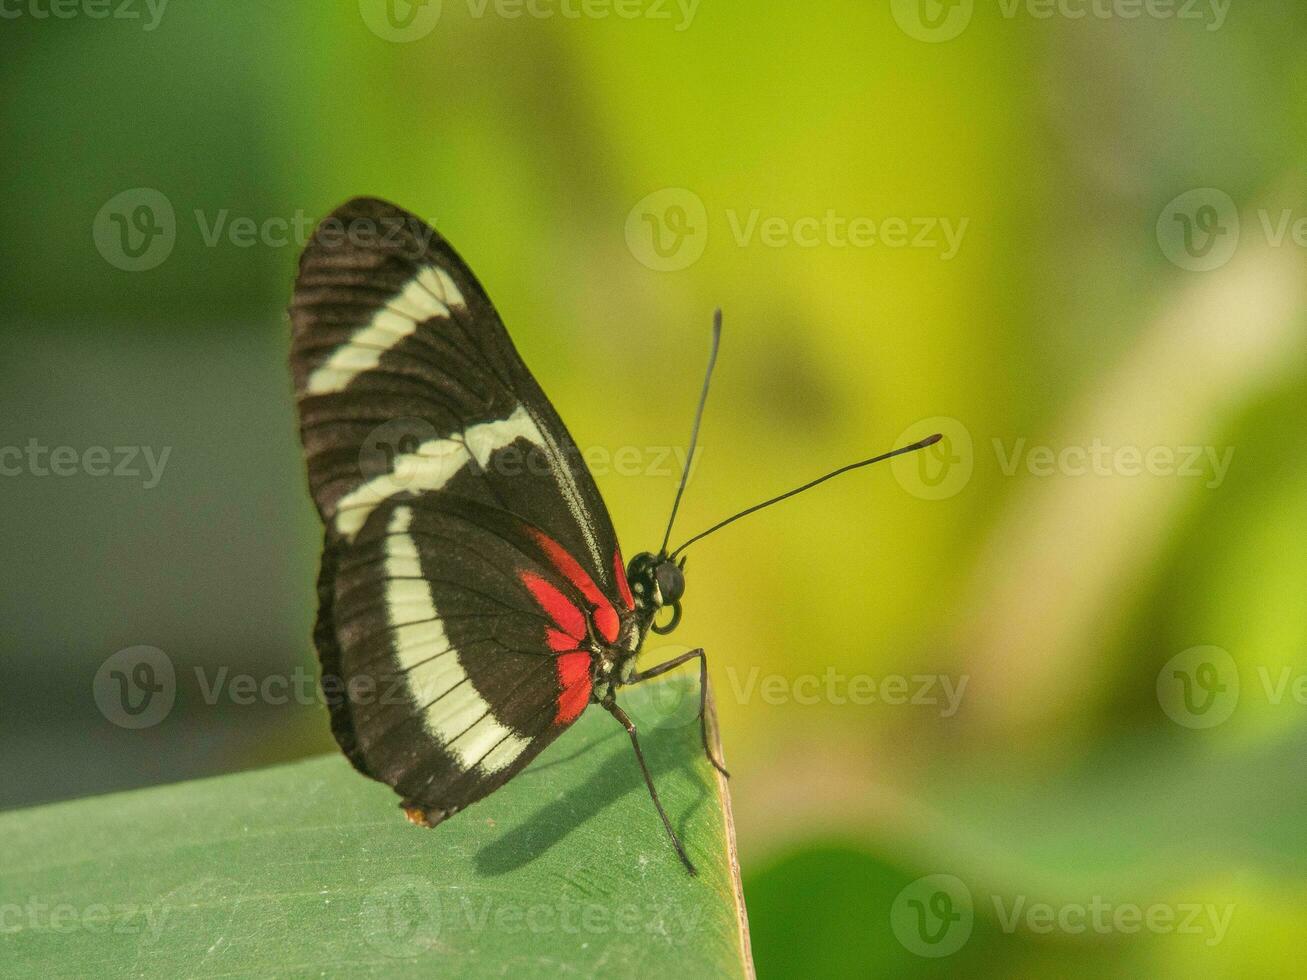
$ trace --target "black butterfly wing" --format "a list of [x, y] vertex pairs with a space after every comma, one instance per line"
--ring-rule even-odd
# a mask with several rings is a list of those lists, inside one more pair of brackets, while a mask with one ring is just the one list
[[581, 650], [589, 627], [606, 643], [633, 646], [638, 634], [616, 537], [596, 487], [562, 422], [519, 357], [489, 300], [466, 266], [436, 233], [408, 213], [381, 201], [351, 200], [320, 225], [302, 257], [292, 305], [292, 364], [311, 491], [326, 528], [315, 633], [335, 737], [358, 769], [391, 785], [434, 822], [504, 783], [579, 715], [590, 695], [589, 654]]
[[616, 597], [621, 577], [615, 568], [616, 536], [596, 486], [565, 426], [518, 354], [495, 309], [469, 269], [443, 238], [416, 217], [384, 201], [356, 198], [322, 221], [302, 255], [291, 308], [293, 339], [291, 357], [312, 493], [328, 530], [348, 539], [357, 534], [377, 504], [395, 494], [443, 490], [507, 509], [549, 529], [607, 593]]
[[601, 599], [598, 612], [586, 598], [598, 588], [584, 579], [570, 580], [578, 568], [558, 559], [561, 548], [546, 533], [497, 508], [437, 493], [386, 502], [349, 547], [334, 549], [332, 579], [325, 612], [324, 675], [338, 678], [327, 692], [338, 737], [358, 769], [392, 786], [432, 824], [491, 792], [526, 765], [582, 712], [591, 697], [588, 622], [618, 621], [619, 613]]

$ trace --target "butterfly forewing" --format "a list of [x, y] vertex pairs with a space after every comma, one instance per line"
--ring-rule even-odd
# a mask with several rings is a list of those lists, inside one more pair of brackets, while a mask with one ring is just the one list
[[326, 528], [316, 636], [335, 737], [358, 769], [389, 784], [435, 821], [485, 795], [512, 776], [580, 714], [590, 696], [588, 639], [592, 630], [606, 643], [627, 642], [634, 632], [630, 597], [612, 524], [575, 444], [519, 356], [485, 293], [449, 245], [419, 219], [382, 201], [359, 199], [344, 205], [320, 225], [301, 260], [292, 306], [292, 364], [311, 491]]

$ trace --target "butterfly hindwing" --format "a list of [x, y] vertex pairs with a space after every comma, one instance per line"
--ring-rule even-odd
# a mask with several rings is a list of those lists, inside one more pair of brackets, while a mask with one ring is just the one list
[[630, 595], [611, 521], [571, 438], [516, 351], [483, 289], [445, 241], [416, 218], [384, 202], [362, 199], [345, 204], [319, 227], [302, 258], [292, 306], [292, 363], [311, 491], [326, 528], [316, 637], [335, 738], [357, 769], [389, 784], [433, 823], [489, 793], [521, 769], [578, 716], [590, 697], [590, 630], [606, 643], [629, 642], [635, 634]]
[[[341, 678], [347, 694], [336, 711], [347, 711], [356, 756], [364, 771], [394, 786], [406, 798], [433, 812], [453, 812], [494, 789], [522, 768], [575, 718], [562, 709], [589, 696], [589, 653], [579, 653], [585, 670], [574, 673], [581, 636], [569, 635], [567, 644], [549, 642], [560, 629], [555, 616], [572, 626], [585, 620], [581, 601], [547, 561], [537, 559], [526, 525], [482, 505], [434, 494], [387, 504], [336, 566], [333, 608]], [[526, 582], [548, 581], [567, 609], [541, 606]]]

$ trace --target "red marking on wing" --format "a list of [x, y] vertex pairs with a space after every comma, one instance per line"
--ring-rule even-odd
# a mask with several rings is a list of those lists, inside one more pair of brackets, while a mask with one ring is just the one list
[[[529, 571], [523, 571], [519, 574], [523, 583], [531, 593], [537, 603], [553, 621], [561, 631], [570, 638], [572, 648], [577, 643], [585, 639], [587, 632], [584, 614], [556, 588], [543, 578]], [[554, 638], [550, 637], [550, 644], [553, 649], [558, 649], [554, 644]]]
[[615, 643], [619, 632], [620, 620], [611, 605], [607, 604], [597, 608], [593, 611], [595, 623], [600, 633], [609, 644]]
[[569, 724], [581, 714], [588, 703], [591, 691], [590, 669], [591, 661], [590, 654], [582, 651], [560, 655], [556, 660], [559, 683], [563, 690], [558, 700], [558, 708], [554, 723], [560, 725]]
[[611, 603], [577, 561], [560, 544], [538, 529], [531, 526], [528, 530], [554, 566], [586, 599], [592, 606], [595, 624], [601, 635], [609, 644], [615, 643], [618, 635], [620, 620]]
[[620, 597], [628, 610], [634, 610], [635, 606], [633, 598], [628, 582], [620, 549], [614, 551], [614, 574]]
[[570, 652], [576, 650], [578, 639], [552, 628], [546, 628], [546, 640], [551, 650], [558, 652]]

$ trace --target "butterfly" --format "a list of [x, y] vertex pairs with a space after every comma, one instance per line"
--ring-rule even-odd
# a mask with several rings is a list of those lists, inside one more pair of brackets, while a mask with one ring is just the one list
[[738, 518], [855, 467], [926, 445], [938, 437], [847, 467], [735, 515], [670, 551], [667, 545], [693, 454], [721, 332], [720, 311], [714, 319], [712, 350], [680, 484], [662, 547], [625, 562], [606, 506], [572, 436], [518, 353], [494, 306], [466, 264], [437, 232], [409, 212], [381, 200], [360, 198], [347, 202], [320, 223], [302, 253], [291, 301], [291, 367], [310, 492], [325, 528], [314, 635], [333, 736], [357, 771], [393, 787], [410, 822], [431, 828], [493, 792], [522, 770], [594, 703], [623, 725], [665, 831], [687, 871], [696, 871], [664, 809], [642, 753], [636, 726], [616, 700], [617, 690], [698, 661], [700, 731], [706, 755], [724, 776], [707, 731], [707, 654], [700, 648], [640, 670], [636, 660], [649, 633], [669, 633], [680, 622], [686, 546]]

